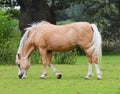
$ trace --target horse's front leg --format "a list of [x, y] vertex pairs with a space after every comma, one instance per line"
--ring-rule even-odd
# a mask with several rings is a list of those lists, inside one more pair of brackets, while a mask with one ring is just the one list
[[48, 51], [50, 52], [47, 52], [48, 64], [48, 65], [56, 75], [59, 80], [62, 76], [60, 72], [52, 65], [52, 51]]
[[41, 76], [40, 77], [41, 79], [45, 79], [47, 75], [47, 71], [46, 69], [47, 65], [46, 67], [47, 59], [46, 61], [47, 53], [46, 49], [39, 49], [41, 54], [43, 67], [43, 72]]

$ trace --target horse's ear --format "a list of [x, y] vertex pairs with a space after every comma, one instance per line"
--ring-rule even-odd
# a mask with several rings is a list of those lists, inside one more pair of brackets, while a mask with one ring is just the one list
[[18, 59], [21, 59], [21, 55], [20, 54], [16, 54], [18, 55]]

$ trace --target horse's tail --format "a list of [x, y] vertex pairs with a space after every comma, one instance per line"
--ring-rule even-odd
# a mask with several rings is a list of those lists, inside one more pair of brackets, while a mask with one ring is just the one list
[[93, 33], [92, 46], [88, 49], [92, 51], [93, 51], [93, 57], [97, 58], [99, 62], [100, 60], [101, 62], [102, 54], [102, 40], [100, 32], [98, 30], [97, 26], [95, 24], [91, 24], [94, 34]]

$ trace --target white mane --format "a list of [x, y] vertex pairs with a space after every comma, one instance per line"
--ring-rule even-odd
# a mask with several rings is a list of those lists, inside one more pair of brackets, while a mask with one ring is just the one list
[[45, 21], [40, 21], [42, 22], [34, 23], [31, 25], [30, 26], [32, 27], [28, 27], [24, 29], [27, 31], [29, 31], [33, 30], [39, 26], [39, 25], [44, 24], [49, 24], [49, 22]]
[[[22, 52], [22, 50], [24, 46], [25, 41], [27, 40], [28, 34], [29, 32], [35, 29], [41, 24], [48, 24], [50, 22], [43, 21], [39, 23], [34, 23], [29, 27], [25, 28], [26, 31], [20, 41], [20, 44], [18, 49], [17, 54], [21, 54]], [[16, 54], [16, 62], [18, 60], [18, 56]]]

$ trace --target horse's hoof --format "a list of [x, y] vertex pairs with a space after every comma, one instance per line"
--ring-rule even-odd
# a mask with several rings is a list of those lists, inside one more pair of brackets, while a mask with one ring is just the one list
[[90, 80], [90, 78], [86, 78], [85, 76], [85, 80]]
[[102, 78], [97, 78], [97, 80], [102, 80]]
[[85, 75], [85, 80], [91, 80], [89, 79], [93, 76], [91, 75], [87, 75], [86, 77]]
[[47, 73], [45, 73], [41, 75], [40, 78], [41, 79], [45, 79], [47, 75]]
[[45, 79], [46, 78], [45, 75], [41, 75], [40, 78], [41, 79]]
[[45, 79], [45, 77], [40, 77], [40, 79]]
[[63, 76], [61, 74], [57, 74], [57, 79], [59, 79]]

